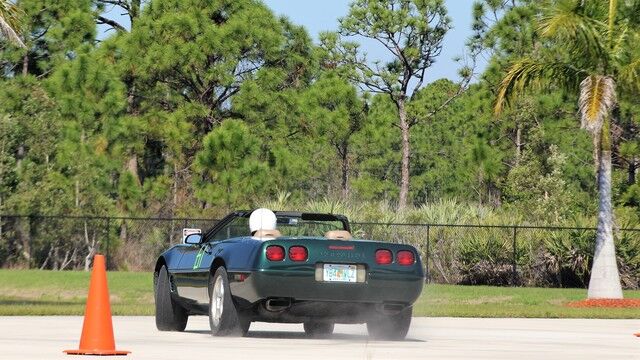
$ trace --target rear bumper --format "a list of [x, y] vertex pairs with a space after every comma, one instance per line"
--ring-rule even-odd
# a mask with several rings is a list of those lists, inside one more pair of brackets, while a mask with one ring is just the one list
[[281, 309], [271, 310], [265, 301], [256, 304], [249, 309], [245, 310], [244, 314], [249, 316], [252, 321], [288, 323], [298, 323], [311, 321], [354, 324], [363, 323], [375, 319], [381, 319], [381, 316], [388, 315], [394, 315], [403, 310], [408, 306], [395, 305], [390, 309], [381, 304], [349, 302], [305, 301], [293, 302], [288, 306]]
[[301, 269], [297, 271], [268, 269], [251, 272], [249, 276], [243, 282], [230, 282], [231, 292], [238, 302], [247, 306], [262, 300], [272, 298], [290, 298], [296, 301], [314, 301], [367, 303], [372, 304], [395, 303], [408, 305], [413, 304], [420, 294], [424, 284], [424, 278], [418, 274], [390, 272], [388, 273], [368, 272], [364, 283], [333, 283], [316, 281], [314, 268], [310, 267], [306, 269]]

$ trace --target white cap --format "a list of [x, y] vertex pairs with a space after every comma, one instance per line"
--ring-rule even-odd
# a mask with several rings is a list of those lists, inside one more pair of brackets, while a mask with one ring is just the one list
[[250, 216], [249, 221], [250, 230], [253, 234], [253, 232], [259, 230], [275, 230], [277, 221], [274, 212], [268, 209], [264, 208], [260, 208], [253, 211]]

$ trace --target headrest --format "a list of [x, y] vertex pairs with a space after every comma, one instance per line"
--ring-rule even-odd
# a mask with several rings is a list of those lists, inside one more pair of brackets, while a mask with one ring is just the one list
[[351, 234], [348, 231], [344, 230], [332, 230], [325, 233], [325, 238], [329, 239], [338, 240], [351, 240], [352, 238]]
[[253, 237], [262, 238], [276, 238], [282, 236], [279, 230], [274, 229], [272, 230], [257, 230], [253, 235]]

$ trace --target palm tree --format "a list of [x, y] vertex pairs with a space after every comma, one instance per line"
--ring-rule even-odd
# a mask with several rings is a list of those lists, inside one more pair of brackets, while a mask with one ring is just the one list
[[[618, 92], [637, 91], [640, 87], [640, 56], [635, 48], [640, 40], [640, 32], [632, 14], [626, 19], [617, 18], [620, 9], [617, 0], [611, 0], [607, 3], [600, 1], [576, 0], [557, 0], [544, 10], [537, 23], [540, 41], [530, 53], [512, 63], [499, 87], [494, 111], [499, 114], [505, 105], [515, 95], [531, 88], [553, 85], [569, 91], [579, 90], [579, 108], [581, 127], [592, 135], [594, 146], [594, 160], [597, 171], [597, 180], [599, 203], [596, 243], [588, 294], [588, 298], [623, 298], [616, 258], [613, 236], [612, 191], [611, 187], [612, 147], [611, 123], [618, 114]], [[626, 1], [624, 7], [633, 14], [640, 9], [640, 1]]]
[[8, 0], [0, 0], [0, 34], [7, 39], [12, 42], [23, 48], [27, 48], [23, 42], [20, 38], [16, 30], [18, 28], [19, 10], [12, 1]]

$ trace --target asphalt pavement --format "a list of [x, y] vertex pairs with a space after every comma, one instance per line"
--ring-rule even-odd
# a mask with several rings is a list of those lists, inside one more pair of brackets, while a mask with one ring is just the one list
[[[368, 338], [365, 325], [336, 325], [334, 336], [328, 339], [307, 339], [300, 324], [279, 324], [253, 323], [246, 338], [215, 338], [210, 335], [207, 317], [192, 317], [184, 333], [156, 331], [153, 317], [114, 317], [113, 322], [117, 349], [133, 351], [129, 356], [118, 358], [159, 360], [242, 359], [252, 360], [285, 359], [386, 359], [514, 359], [518, 360], [533, 359], [640, 359], [640, 338], [633, 336], [640, 328], [640, 320], [535, 319], [430, 318], [414, 318], [406, 341], [375, 341]], [[0, 360], [96, 358], [84, 356], [64, 355], [61, 350], [77, 349], [82, 327], [82, 317], [53, 316], [45, 317], [0, 317]]]

